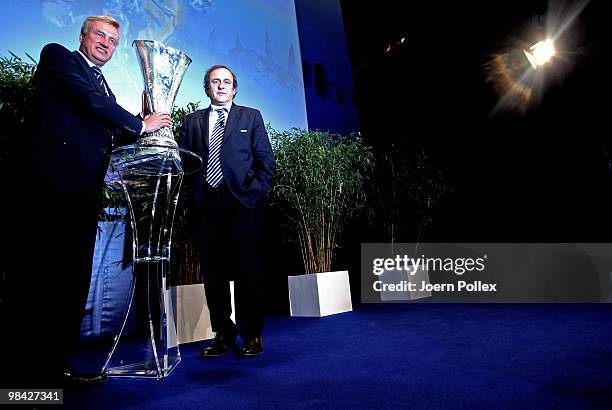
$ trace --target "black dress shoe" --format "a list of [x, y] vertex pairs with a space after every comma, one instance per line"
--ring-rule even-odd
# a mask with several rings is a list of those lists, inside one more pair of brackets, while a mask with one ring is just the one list
[[248, 358], [258, 356], [263, 353], [263, 343], [261, 337], [257, 337], [249, 340], [245, 340], [243, 347], [239, 350], [239, 356], [243, 358]]
[[214, 340], [212, 344], [205, 348], [200, 352], [200, 358], [206, 359], [219, 357], [225, 354], [229, 350], [236, 350], [235, 342], [235, 338], [226, 338], [221, 333], [217, 333]]
[[87, 375], [76, 372], [74, 369], [69, 368], [65, 368], [63, 375], [63, 380], [65, 385], [78, 387], [79, 386], [83, 386], [81, 387], [100, 385], [108, 380], [108, 376], [103, 373], [91, 375]]

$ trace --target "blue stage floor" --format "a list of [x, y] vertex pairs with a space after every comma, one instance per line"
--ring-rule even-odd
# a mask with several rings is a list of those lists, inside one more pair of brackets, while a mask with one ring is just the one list
[[[69, 408], [98, 409], [134, 408], [151, 409], [258, 408], [330, 408], [490, 409], [545, 408], [571, 409], [612, 408], [612, 304], [545, 305], [459, 304], [421, 304], [365, 305], [353, 312], [322, 318], [268, 317], [264, 334], [265, 354], [259, 358], [243, 360], [230, 353], [221, 358], [205, 361], [198, 359], [199, 350], [208, 342], [199, 342], [182, 346], [182, 361], [168, 378], [160, 381], [148, 380], [114, 379], [99, 387], [65, 392], [65, 403]], [[86, 367], [89, 353], [75, 356]]]

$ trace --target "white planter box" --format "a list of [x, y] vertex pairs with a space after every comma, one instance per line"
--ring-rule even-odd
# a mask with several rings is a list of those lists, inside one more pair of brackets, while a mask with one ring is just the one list
[[411, 291], [407, 290], [397, 291], [399, 290], [384, 290], [380, 291], [380, 297], [382, 302], [391, 301], [409, 301], [432, 296], [431, 291], [421, 291], [423, 284], [430, 285], [428, 271], [418, 268], [413, 276], [404, 270], [385, 270], [380, 277], [381, 284], [394, 285], [412, 283], [415, 290]]
[[291, 316], [320, 317], [343, 312], [352, 311], [352, 305], [349, 280], [348, 271], [337, 271], [293, 276], [288, 276], [290, 311]]
[[[168, 290], [170, 303], [169, 304], [171, 311], [168, 315], [169, 326], [174, 325], [173, 320], [176, 316], [177, 326], [177, 332], [178, 342], [173, 336], [171, 331], [170, 335], [169, 346], [203, 340], [212, 339], [215, 334], [212, 330], [208, 308], [203, 284], [194, 284], [173, 287]], [[230, 285], [232, 314], [231, 318], [235, 323], [234, 281], [230, 281]]]

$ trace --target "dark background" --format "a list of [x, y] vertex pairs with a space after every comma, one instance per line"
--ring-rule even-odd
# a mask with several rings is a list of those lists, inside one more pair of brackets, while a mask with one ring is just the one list
[[[310, 127], [347, 134], [345, 111], [357, 108], [360, 133], [375, 155], [376, 168], [368, 185], [369, 208], [346, 226], [335, 250], [334, 270], [349, 270], [353, 303], [359, 303], [361, 243], [444, 243], [517, 243], [540, 242], [547, 243], [612, 242], [612, 178], [607, 151], [610, 144], [610, 76], [609, 49], [610, 6], [603, 0], [591, 0], [555, 41], [559, 54], [544, 71], [529, 103], [518, 106], [522, 109], [495, 109], [502, 97], [498, 87], [499, 71], [490, 69], [495, 55], [515, 55], [526, 70], [529, 66], [521, 51], [546, 37], [547, 21], [566, 21], [583, 2], [551, 0], [499, 0], [488, 2], [425, 2], [380, 0], [374, 3], [340, 0], [342, 19], [335, 24], [344, 26], [355, 90], [348, 94], [336, 86], [348, 77], [341, 68], [345, 50], [334, 50], [321, 38], [332, 33], [327, 20], [339, 10], [328, 1], [296, 1]], [[270, 208], [267, 301], [271, 312], [287, 313], [286, 276], [303, 273], [299, 247], [288, 233], [280, 209]], [[324, 72], [317, 81], [317, 65]], [[343, 105], [335, 97], [343, 91]]]
[[[544, 37], [547, 13], [562, 13], [578, 6], [578, 2], [521, 1], [467, 2], [399, 2], [383, 0], [373, 3], [345, 0], [341, 3], [355, 86], [355, 98], [364, 138], [378, 150], [401, 150], [406, 156], [421, 149], [430, 157], [429, 165], [441, 171], [452, 190], [438, 201], [430, 225], [421, 240], [441, 242], [605, 242], [610, 240], [610, 174], [606, 153], [609, 117], [610, 74], [608, 34], [609, 7], [601, 0], [591, 1], [556, 41], [560, 55], [546, 71], [540, 94], [535, 88], [533, 99], [521, 110], [504, 110], [491, 115], [501, 96], [487, 80], [487, 67], [493, 55], [522, 46], [526, 48]], [[373, 230], [360, 230], [360, 242], [384, 239]], [[416, 240], [408, 233], [397, 240], [408, 242]], [[389, 52], [384, 53], [388, 44], [394, 44]]]

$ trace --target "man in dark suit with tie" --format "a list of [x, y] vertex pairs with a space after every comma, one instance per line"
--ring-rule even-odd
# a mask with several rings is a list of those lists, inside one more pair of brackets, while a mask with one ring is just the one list
[[[201, 358], [211, 358], [221, 356], [228, 350], [236, 348], [235, 341], [239, 334], [244, 344], [238, 352], [241, 357], [252, 357], [263, 353], [262, 333], [263, 319], [261, 276], [261, 235], [262, 211], [272, 180], [274, 164], [274, 156], [261, 114], [257, 109], [232, 104], [238, 88], [236, 76], [227, 66], [216, 65], [207, 70], [204, 80], [204, 89], [211, 102], [210, 107], [188, 115], [185, 119], [179, 135], [178, 145], [200, 155], [204, 162], [203, 171], [192, 178], [193, 190], [193, 204], [196, 215], [206, 297], [213, 331], [216, 333], [213, 343], [201, 352]], [[229, 282], [233, 277], [235, 285], [236, 315], [238, 327], [231, 320], [231, 302]]]
[[43, 48], [34, 78], [34, 96], [28, 119], [29, 134], [23, 137], [16, 152], [14, 169], [20, 172], [16, 188], [13, 229], [14, 235], [7, 274], [7, 316], [14, 339], [9, 341], [19, 357], [11, 368], [12, 376], [21, 374], [22, 384], [13, 387], [37, 384], [36, 388], [65, 383], [96, 383], [105, 380], [103, 375], [88, 376], [80, 375], [67, 367], [68, 353], [78, 338], [89, 287], [97, 227], [97, 216], [102, 204], [102, 189], [113, 143], [113, 135], [130, 134], [135, 141], [137, 135], [171, 125], [171, 119], [168, 115], [154, 114], [142, 120], [119, 106], [100, 69], [110, 60], [119, 41], [119, 23], [110, 16], [93, 16], [86, 19], [81, 29], [79, 50], [71, 52], [59, 44], [48, 44]]

